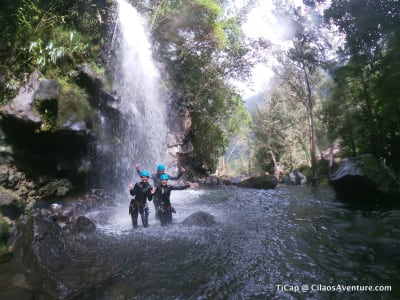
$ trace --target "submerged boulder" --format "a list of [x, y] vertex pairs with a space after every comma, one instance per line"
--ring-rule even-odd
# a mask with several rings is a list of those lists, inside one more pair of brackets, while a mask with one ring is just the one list
[[393, 172], [388, 167], [378, 163], [372, 155], [367, 154], [354, 158], [346, 158], [342, 160], [337, 170], [330, 178], [330, 182], [339, 198], [346, 200], [359, 202], [360, 201], [367, 201], [382, 202], [382, 201], [398, 199], [400, 195], [400, 184]]
[[216, 225], [217, 223], [214, 216], [206, 212], [200, 211], [195, 213], [194, 213], [186, 218], [182, 223], [183, 225], [190, 226], [203, 226], [208, 227]]
[[[89, 286], [95, 286], [100, 282], [107, 280], [111, 275], [106, 272], [98, 271], [104, 266], [105, 270], [112, 270], [113, 265], [96, 257], [100, 248], [95, 246], [96, 225], [82, 214], [87, 210], [89, 206], [79, 203], [64, 207], [55, 203], [48, 209], [36, 209], [18, 219], [7, 245], [7, 249], [12, 253], [12, 266], [19, 266], [18, 274], [25, 282], [24, 286], [13, 287], [9, 290], [26, 293], [28, 299], [37, 297], [41, 299], [71, 299]], [[87, 266], [87, 271], [83, 273], [77, 272], [82, 265]], [[0, 270], [7, 274], [8, 270], [2, 270], [0, 265]], [[6, 294], [0, 292], [0, 298]], [[96, 260], [96, 266], [93, 265]]]
[[307, 182], [307, 177], [297, 170], [294, 171], [282, 177], [280, 182], [282, 183], [286, 183], [288, 185], [299, 185], [306, 184]]

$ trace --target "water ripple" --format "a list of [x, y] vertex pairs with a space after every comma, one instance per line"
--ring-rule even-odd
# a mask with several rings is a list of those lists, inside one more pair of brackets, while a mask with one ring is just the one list
[[[265, 191], [231, 187], [178, 191], [173, 194], [172, 201], [177, 210], [172, 226], [162, 227], [150, 214], [150, 227], [132, 230], [126, 204], [101, 207], [87, 214], [97, 225], [97, 234], [86, 240], [75, 239], [67, 242], [72, 251], [62, 250], [53, 257], [68, 255], [72, 261], [69, 266], [57, 264], [57, 259], [45, 263], [51, 264], [50, 270], [59, 283], [59, 288], [79, 299], [292, 299], [376, 299], [392, 299], [400, 296], [397, 284], [400, 280], [400, 214], [399, 210], [373, 211], [353, 210], [343, 203], [336, 201], [331, 189], [314, 189], [306, 186], [281, 188]], [[306, 284], [339, 285], [392, 285], [392, 293], [326, 293], [315, 291], [304, 293], [278, 289], [278, 285], [299, 286]], [[214, 215], [218, 224], [212, 227], [184, 226], [180, 222], [197, 211], [204, 211]]]

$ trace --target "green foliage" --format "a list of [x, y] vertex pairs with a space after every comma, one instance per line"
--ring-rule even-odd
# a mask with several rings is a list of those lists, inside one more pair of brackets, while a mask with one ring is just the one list
[[[10, 226], [4, 217], [0, 214], [0, 257], [7, 253], [7, 251], [6, 244], [11, 234], [11, 228]], [[1, 258], [0, 261], [2, 260]]]
[[153, 37], [159, 42], [160, 57], [164, 60], [176, 98], [175, 107], [188, 107], [192, 120], [191, 136], [195, 149], [195, 158], [207, 165], [210, 171], [214, 171], [220, 156], [225, 152], [230, 138], [235, 130], [241, 126], [241, 122], [249, 122], [249, 118], [240, 98], [227, 82], [228, 76], [246, 75], [246, 70], [250, 65], [244, 62], [246, 51], [243, 40], [243, 35], [234, 19], [226, 20], [222, 19], [222, 9], [219, 1], [205, 0], [192, 0], [188, 1], [160, 1], [154, 10], [152, 26]]
[[381, 59], [377, 61], [376, 68], [377, 69], [374, 80], [372, 91], [376, 99], [374, 105], [380, 129], [380, 141], [382, 144], [382, 155], [396, 170], [400, 171], [400, 159], [399, 161], [400, 146], [400, 87], [398, 83], [400, 80], [400, 29], [397, 33], [397, 37], [393, 37], [388, 45], [388, 47]]
[[51, 69], [63, 67], [63, 65], [68, 65], [71, 67], [83, 62], [87, 59], [86, 55], [89, 45], [83, 41], [82, 35], [75, 31], [65, 31], [64, 28], [58, 26], [53, 29], [47, 43], [40, 38], [37, 40], [31, 42], [28, 49], [26, 49], [28, 60], [32, 69], [37, 69], [44, 73], [45, 73], [47, 69]]
[[[51, 74], [60, 77], [68, 76], [70, 70], [83, 61], [90, 62], [95, 62], [100, 49], [99, 45], [102, 41], [103, 20], [107, 15], [106, 5], [107, 0], [94, 2], [85, 0], [52, 0], [48, 1], [40, 0], [3, 0], [0, 6], [0, 45], [1, 71], [7, 78], [7, 82], [14, 82], [15, 84], [8, 84], [0, 88], [1, 102], [6, 102], [15, 95], [14, 86], [18, 86], [20, 82], [24, 81], [33, 70], [38, 70], [45, 76]], [[3, 45], [7, 45], [6, 51], [2, 52]]]
[[[362, 131], [364, 130], [361, 124], [362, 120], [362, 104], [358, 101], [362, 86], [360, 80], [350, 75], [354, 69], [348, 66], [337, 70], [337, 82], [330, 91], [329, 98], [328, 100], [324, 102], [324, 117], [329, 130], [328, 131], [331, 139], [334, 140], [340, 137], [342, 150], [344, 156], [356, 156], [360, 148], [369, 138], [369, 134], [368, 132], [361, 135]], [[357, 136], [362, 136], [362, 139], [356, 139]]]
[[367, 0], [339, 0], [333, 2], [329, 9], [325, 13], [325, 18], [339, 27], [340, 31], [346, 35], [346, 41], [344, 48], [346, 54], [350, 54], [353, 61], [363, 65], [370, 63], [384, 50], [385, 46], [386, 34], [394, 30], [398, 30], [399, 20], [399, 4], [397, 0], [387, 0], [383, 1]]
[[194, 109], [192, 113], [192, 120], [193, 124], [192, 129], [193, 139], [192, 141], [195, 147], [197, 157], [206, 163], [210, 170], [215, 170], [219, 159], [226, 151], [229, 141], [233, 134], [238, 130], [240, 126], [245, 124], [250, 121], [248, 114], [239, 96], [235, 93], [226, 85], [221, 81], [217, 81], [200, 95], [194, 105]]
[[398, 84], [400, 71], [399, 57], [400, 49], [400, 12], [398, 8], [398, 1], [343, 1], [335, 1], [326, 14], [328, 21], [338, 26], [339, 30], [346, 35], [346, 42], [344, 46], [344, 53], [348, 61], [334, 73], [336, 85], [332, 92], [330, 102], [326, 109], [326, 114], [332, 134], [343, 139], [346, 149], [351, 149], [351, 154], [356, 155], [367, 153], [372, 153], [375, 158], [384, 160], [396, 170], [400, 170], [399, 156], [400, 144], [400, 122], [399, 113], [400, 101]]
[[242, 181], [237, 183], [236, 185], [240, 187], [252, 188], [259, 189], [272, 189], [276, 187], [277, 183], [275, 177], [271, 176], [260, 176], [258, 177], [251, 177]]
[[41, 124], [40, 131], [53, 131], [57, 130], [56, 124], [57, 120], [57, 102], [53, 101], [36, 101], [35, 104], [40, 114], [42, 122]]
[[289, 81], [284, 80], [280, 81], [277, 80], [275, 85], [265, 103], [253, 114], [253, 130], [255, 134], [255, 153], [256, 165], [263, 166], [263, 170], [272, 172], [274, 168], [274, 164], [271, 152], [272, 151], [275, 156], [276, 161], [283, 163], [290, 169], [309, 162], [307, 140], [308, 133], [305, 114], [301, 104], [288, 97], [288, 87]]

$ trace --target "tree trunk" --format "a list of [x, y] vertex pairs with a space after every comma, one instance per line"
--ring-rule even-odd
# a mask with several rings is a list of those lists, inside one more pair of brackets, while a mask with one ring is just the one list
[[329, 177], [332, 173], [333, 163], [334, 159], [334, 155], [333, 150], [334, 152], [334, 147], [332, 144], [329, 154], [329, 160], [328, 171], [328, 175]]
[[312, 93], [309, 80], [308, 73], [305, 66], [303, 68], [305, 78], [307, 93], [307, 99], [305, 104], [308, 115], [308, 122], [309, 138], [310, 154], [312, 174], [312, 185], [315, 186], [316, 184], [315, 178], [317, 177], [317, 166], [316, 149], [315, 126], [314, 121], [313, 104]]
[[271, 155], [274, 165], [275, 168], [277, 168], [277, 164], [275, 156], [271, 148], [270, 147], [269, 151]]

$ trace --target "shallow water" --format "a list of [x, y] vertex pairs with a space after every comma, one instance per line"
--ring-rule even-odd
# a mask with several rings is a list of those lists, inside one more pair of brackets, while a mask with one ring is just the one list
[[[400, 291], [397, 285], [400, 280], [400, 212], [396, 210], [357, 210], [335, 200], [332, 190], [302, 186], [298, 187], [283, 187], [272, 190], [258, 190], [229, 187], [175, 191], [172, 195], [172, 202], [177, 212], [174, 216], [174, 225], [162, 228], [154, 217], [154, 210], [151, 203], [150, 228], [132, 229], [127, 207], [128, 203], [102, 208], [87, 214], [98, 226], [100, 246], [107, 245], [97, 255], [98, 260], [113, 268], [108, 279], [94, 287], [90, 287], [78, 293], [77, 298], [116, 299], [394, 299], [400, 297]], [[213, 227], [184, 226], [179, 223], [196, 211], [205, 211], [215, 216], [218, 225]], [[391, 286], [392, 292], [353, 291], [340, 292], [331, 290], [351, 286], [353, 290], [365, 285], [380, 286]]]
[[[162, 227], [154, 217], [154, 209], [151, 202], [150, 227], [133, 229], [128, 211], [128, 199], [106, 204], [89, 211], [86, 216], [97, 225], [95, 233], [71, 235], [56, 227], [51, 228], [52, 233], [39, 240], [26, 243], [16, 258], [24, 264], [25, 276], [30, 287], [24, 286], [21, 265], [17, 271], [10, 263], [0, 266], [0, 298], [10, 295], [19, 299], [124, 299], [366, 299], [400, 299], [400, 210], [371, 208], [362, 210], [336, 200], [332, 190], [328, 188], [313, 188], [308, 186], [280, 187], [273, 190], [255, 190], [227, 186], [208, 189], [198, 188], [172, 192], [172, 203], [176, 210], [172, 226]], [[218, 223], [214, 226], [183, 226], [182, 221], [199, 210], [213, 215]], [[389, 286], [392, 291], [363, 291], [366, 287]], [[338, 289], [352, 289], [352, 291], [338, 291]], [[27, 224], [28, 237], [31, 230]]]

